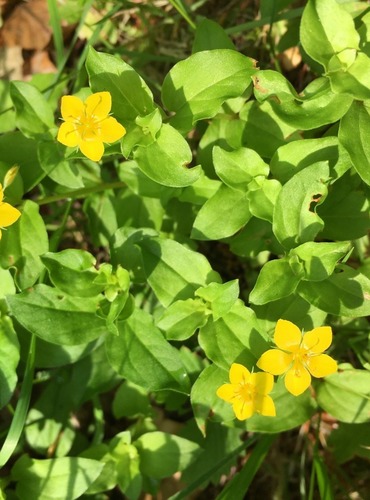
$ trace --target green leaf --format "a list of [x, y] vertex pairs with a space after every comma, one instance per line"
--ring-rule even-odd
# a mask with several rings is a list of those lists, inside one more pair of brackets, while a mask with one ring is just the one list
[[[38, 337], [36, 339], [36, 358], [35, 365], [39, 368], [53, 368], [63, 366], [68, 364], [72, 364], [86, 356], [93, 350], [94, 350], [101, 341], [100, 339], [91, 342], [86, 344], [71, 346], [53, 344]], [[23, 343], [29, 339], [29, 333], [19, 327], [18, 326], [17, 332], [20, 337], [21, 345], [23, 337]], [[20, 329], [23, 332], [20, 334]]]
[[191, 464], [200, 453], [201, 449], [197, 443], [188, 440], [175, 435], [158, 431], [144, 434], [132, 444], [138, 449], [140, 460], [140, 471], [147, 476], [158, 479], [171, 476], [176, 472], [181, 471]]
[[0, 267], [0, 299], [4, 298], [7, 294], [11, 295], [16, 293], [16, 290], [13, 278], [9, 270], [5, 270]]
[[11, 166], [15, 164], [19, 165], [25, 192], [29, 191], [39, 183], [40, 178], [44, 177], [44, 173], [40, 165], [37, 155], [38, 142], [35, 140], [28, 139], [20, 132], [11, 132], [0, 136], [0, 154], [1, 160]]
[[137, 243], [141, 241], [142, 239], [155, 237], [158, 235], [157, 231], [149, 228], [145, 229], [137, 229], [122, 227], [116, 231], [111, 239], [111, 251], [112, 265], [114, 266], [121, 265], [131, 272], [131, 278], [134, 283], [142, 283], [146, 281], [146, 276], [144, 272], [141, 252]]
[[347, 94], [347, 96], [357, 100], [366, 100], [370, 99], [370, 89], [368, 84], [370, 76], [370, 58], [365, 54], [354, 49], [347, 49], [337, 55], [334, 55], [329, 62], [328, 67], [327, 76], [329, 77], [332, 90], [338, 94]]
[[81, 458], [90, 459], [97, 461], [103, 464], [103, 469], [99, 475], [89, 487], [86, 492], [86, 495], [100, 493], [114, 488], [117, 483], [117, 477], [116, 464], [111, 454], [110, 455], [108, 445], [101, 443], [84, 450], [80, 455]]
[[202, 18], [196, 27], [192, 51], [193, 54], [200, 51], [220, 49], [236, 49], [233, 43], [226, 33], [218, 23], [209, 19]]
[[193, 335], [198, 328], [204, 325], [207, 320], [209, 313], [204, 302], [198, 299], [188, 299], [186, 300], [178, 300], [165, 309], [163, 313], [156, 322], [156, 326], [165, 333], [165, 337], [169, 340], [185, 340]]
[[261, 306], [253, 306], [253, 310], [255, 311], [260, 323], [261, 327], [272, 337], [277, 321], [282, 318], [290, 321], [298, 325], [306, 331], [308, 331], [325, 323], [327, 314], [324, 312], [318, 309], [296, 294], [294, 294], [276, 301], [270, 302]]
[[348, 152], [353, 166], [362, 179], [366, 184], [370, 185], [370, 147], [368, 139], [370, 132], [370, 115], [367, 107], [364, 102], [355, 101], [340, 122], [339, 139]]
[[333, 454], [339, 464], [345, 463], [346, 462], [355, 456], [361, 456], [365, 458], [370, 458], [370, 422], [366, 422], [361, 424], [361, 423], [352, 424], [340, 423], [337, 428], [333, 430], [328, 440], [328, 446], [333, 450]]
[[85, 297], [92, 297], [97, 295], [104, 290], [104, 286], [93, 282], [99, 274], [95, 267], [96, 261], [95, 257], [88, 252], [83, 250], [73, 249], [67, 249], [57, 253], [53, 253], [49, 252], [41, 256], [41, 259], [49, 273], [50, 279], [54, 285], [62, 291], [72, 296]]
[[304, 89], [302, 93], [298, 94], [284, 76], [277, 72], [272, 70], [266, 70], [258, 72], [254, 79], [254, 93], [258, 101], [263, 102], [267, 100], [278, 117], [290, 125], [302, 130], [310, 130], [331, 123], [335, 122], [345, 114], [353, 101], [352, 97], [348, 95], [334, 93], [331, 89], [329, 78], [324, 77], [318, 78], [313, 81]]
[[201, 173], [201, 166], [189, 168], [188, 167], [192, 160], [192, 154], [189, 145], [179, 132], [168, 124], [163, 124], [155, 141], [147, 146], [139, 146], [134, 153], [134, 158], [139, 168], [151, 179], [160, 184], [172, 187], [184, 187], [192, 184], [198, 179]]
[[40, 284], [27, 291], [11, 296], [7, 296], [7, 301], [11, 312], [15, 319], [30, 332], [49, 342], [68, 346], [83, 344], [91, 341], [106, 333], [105, 321], [97, 316], [98, 298], [82, 298], [69, 296], [59, 290]]
[[205, 287], [201, 287], [196, 291], [195, 295], [204, 299], [212, 312], [214, 320], [215, 322], [221, 317], [228, 313], [236, 302], [239, 296], [239, 280], [233, 280], [223, 284], [215, 283], [211, 283]]
[[123, 417], [136, 418], [139, 416], [148, 416], [152, 414], [152, 408], [151, 408], [149, 396], [146, 390], [141, 387], [126, 380], [120, 385], [115, 394], [112, 405], [112, 412], [116, 420]]
[[159, 329], [155, 327], [151, 316], [142, 310], [136, 309], [132, 315], [124, 322], [118, 322], [118, 335], [109, 335], [106, 340], [106, 347], [108, 358], [112, 366], [120, 375], [134, 383], [147, 389], [153, 391], [169, 389], [185, 393], [189, 392], [189, 380], [178, 351], [165, 340]]
[[227, 370], [234, 361], [245, 365], [250, 368], [254, 365], [259, 357], [268, 347], [266, 334], [261, 330], [254, 312], [246, 306], [241, 300], [237, 301], [228, 313], [216, 321], [208, 320], [207, 324], [200, 329], [199, 338], [199, 343], [209, 359], [213, 361], [216, 365]]
[[239, 190], [244, 192], [248, 190], [249, 183], [257, 176], [268, 176], [269, 172], [269, 167], [253, 149], [242, 148], [232, 151], [226, 151], [218, 146], [214, 146], [212, 154], [216, 173], [225, 184], [231, 188]]
[[[65, 149], [67, 149], [58, 142], [45, 141], [39, 143], [38, 152], [38, 156], [43, 173], [43, 177], [47, 174], [50, 179], [62, 186], [72, 189], [76, 189], [84, 187], [81, 174], [75, 165], [69, 161], [65, 159]], [[42, 179], [40, 176], [40, 182]]]
[[303, 265], [304, 273], [303, 280], [312, 281], [321, 281], [326, 279], [333, 274], [337, 262], [347, 254], [352, 246], [350, 242], [333, 243], [327, 242], [307, 242], [292, 250], [289, 255], [292, 256], [297, 256], [299, 260]]
[[302, 16], [300, 32], [300, 39], [304, 49], [311, 58], [320, 63], [326, 66], [333, 55], [350, 48], [359, 49], [359, 36], [355, 28], [354, 22], [351, 15], [343, 9], [343, 7], [334, 0], [309, 0], [306, 5]]
[[191, 235], [192, 238], [200, 240], [216, 240], [228, 237], [233, 235], [247, 223], [252, 216], [249, 209], [249, 204], [246, 193], [229, 187], [222, 184], [213, 196], [202, 206], [195, 219]]
[[176, 64], [167, 75], [162, 85], [162, 101], [167, 109], [177, 114], [170, 121], [174, 127], [182, 131], [190, 130], [195, 122], [202, 119], [210, 118], [216, 115], [223, 103], [230, 98], [241, 96], [251, 82], [250, 77], [255, 71], [255, 61], [233, 50], [222, 49], [195, 53], [187, 59]]
[[273, 110], [269, 101], [262, 102], [262, 104], [255, 100], [251, 100], [245, 104], [240, 112], [240, 121], [231, 120], [231, 124], [236, 123], [242, 129], [240, 132], [242, 145], [255, 150], [262, 158], [271, 158], [278, 148], [290, 141], [301, 138], [294, 127], [279, 118]]
[[273, 213], [277, 198], [281, 189], [281, 185], [279, 181], [272, 179], [259, 178], [255, 180], [255, 185], [250, 187], [250, 191], [248, 192], [248, 196], [250, 211], [254, 216], [272, 223], [273, 221]]
[[0, 261], [2, 266], [6, 268], [11, 267], [16, 268], [15, 283], [22, 290], [31, 286], [35, 283], [44, 267], [39, 256], [48, 251], [48, 237], [43, 219], [39, 213], [39, 208], [37, 204], [27, 199], [21, 211], [21, 215], [17, 222], [4, 231], [0, 244]]
[[9, 401], [15, 388], [18, 379], [16, 371], [20, 357], [19, 350], [19, 345], [16, 333], [13, 327], [11, 319], [5, 315], [0, 318], [0, 408], [4, 407]]
[[105, 91], [109, 91], [112, 97], [112, 112], [116, 118], [124, 125], [129, 121], [134, 122], [137, 116], [145, 116], [154, 111], [155, 107], [153, 101], [152, 93], [144, 81], [135, 70], [121, 59], [111, 55], [97, 52], [90, 45], [86, 62], [86, 67], [93, 92]]
[[213, 271], [207, 259], [201, 254], [191, 250], [173, 240], [157, 238], [148, 238], [142, 240], [137, 243], [141, 250], [144, 270], [149, 283], [160, 302], [166, 307], [176, 300], [184, 300], [188, 298], [193, 298], [193, 294], [198, 288], [214, 281], [219, 282], [220, 279], [217, 273]]
[[16, 110], [16, 125], [26, 137], [33, 138], [40, 140], [48, 138], [53, 139], [54, 119], [53, 111], [51, 107], [39, 90], [27, 82], [16, 81], [11, 82], [10, 93], [12, 100]]
[[318, 204], [323, 202], [327, 194], [327, 188], [326, 184], [329, 179], [329, 167], [327, 162], [317, 162], [294, 175], [282, 188], [278, 196], [274, 210], [273, 223], [273, 230], [275, 235], [281, 244], [288, 249], [294, 247], [307, 241], [313, 240], [324, 226], [322, 219], [316, 214], [316, 208], [311, 208], [312, 203]]
[[318, 207], [317, 212], [324, 222], [325, 226], [322, 233], [322, 237], [326, 239], [343, 241], [344, 240], [350, 240], [359, 238], [367, 234], [370, 226], [370, 222], [369, 201], [360, 178], [354, 172], [349, 172], [329, 187], [328, 195], [323, 204]]
[[356, 270], [344, 265], [339, 265], [339, 272], [333, 274], [325, 280], [317, 282], [313, 282], [301, 281], [296, 291], [306, 300], [320, 309], [334, 315], [352, 317], [361, 317], [370, 315], [370, 281], [367, 277]]
[[348, 369], [329, 376], [319, 383], [316, 390], [318, 402], [322, 408], [340, 421], [350, 423], [358, 423], [367, 422], [369, 418], [370, 404], [369, 394], [370, 372], [363, 370]]
[[3, 79], [0, 82], [0, 93], [2, 97], [0, 105], [0, 110], [2, 118], [0, 125], [0, 133], [3, 134], [7, 132], [13, 131], [16, 127], [15, 122], [15, 111], [13, 108], [12, 101], [10, 97], [10, 88], [11, 82], [7, 80]]
[[249, 299], [252, 304], [261, 305], [289, 296], [295, 291], [300, 281], [301, 277], [296, 274], [287, 260], [283, 259], [276, 260], [268, 261], [262, 268], [259, 274], [255, 285], [250, 294]]
[[16, 492], [20, 500], [66, 500], [64, 499], [74, 500], [81, 496], [98, 476], [103, 468], [104, 465], [98, 461], [84, 458], [74, 457], [69, 457], [41, 460], [32, 459], [24, 454], [16, 463], [12, 470], [12, 479], [17, 482]]
[[271, 160], [270, 165], [271, 172], [281, 183], [285, 183], [298, 172], [312, 164], [323, 161], [328, 161], [331, 173], [333, 177], [340, 177], [344, 172], [350, 168], [350, 160], [344, 148], [341, 148], [337, 137], [331, 136], [314, 139], [307, 139], [294, 141], [279, 148]]
[[206, 425], [210, 418], [216, 418], [221, 421], [229, 421], [233, 420], [235, 416], [231, 405], [225, 405], [223, 401], [216, 394], [217, 388], [229, 381], [228, 376], [228, 371], [222, 369], [217, 366], [212, 364], [203, 370], [193, 385], [191, 390], [191, 394], [190, 398], [196, 423], [203, 436], [206, 436]]

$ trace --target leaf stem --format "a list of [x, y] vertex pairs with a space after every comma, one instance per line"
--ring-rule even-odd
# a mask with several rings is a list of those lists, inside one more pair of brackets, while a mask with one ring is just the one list
[[36, 200], [35, 201], [39, 206], [52, 203], [57, 201], [66, 200], [72, 200], [86, 197], [92, 193], [100, 192], [111, 189], [118, 189], [126, 187], [125, 183], [121, 181], [116, 181], [109, 183], [103, 183], [95, 186], [84, 188], [60, 194], [49, 196]]

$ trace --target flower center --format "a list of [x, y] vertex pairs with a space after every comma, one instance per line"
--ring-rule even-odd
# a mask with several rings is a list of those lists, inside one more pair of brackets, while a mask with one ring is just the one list
[[95, 141], [100, 138], [101, 129], [100, 122], [95, 115], [88, 115], [84, 113], [77, 118], [75, 122], [76, 127], [79, 134], [82, 140], [87, 141]]
[[302, 347], [298, 347], [296, 351], [293, 354], [293, 361], [294, 365], [293, 366], [295, 371], [295, 375], [299, 377], [301, 375], [302, 369], [306, 366], [308, 359], [310, 356], [310, 351], [307, 349]]
[[253, 399], [254, 391], [254, 387], [250, 384], [245, 382], [241, 382], [235, 392], [237, 398], [243, 401], [250, 401]]

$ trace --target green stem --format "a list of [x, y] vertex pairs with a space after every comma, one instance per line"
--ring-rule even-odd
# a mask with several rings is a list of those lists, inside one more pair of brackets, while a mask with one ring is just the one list
[[28, 357], [23, 381], [19, 398], [11, 425], [8, 433], [0, 452], [0, 468], [4, 466], [12, 455], [17, 446], [24, 427], [28, 411], [32, 388], [35, 364], [35, 346], [36, 338], [34, 334], [32, 334], [30, 344]]
[[49, 244], [49, 251], [52, 252], [56, 252], [61, 238], [65, 229], [69, 214], [71, 210], [73, 201], [72, 199], [69, 199], [63, 215], [63, 217], [60, 225], [53, 235], [50, 239]]
[[35, 201], [39, 206], [63, 200], [72, 200], [86, 197], [92, 193], [100, 192], [111, 189], [118, 189], [126, 187], [125, 183], [121, 181], [117, 181], [109, 183], [103, 183], [95, 186], [72, 191], [60, 194], [49, 196]]

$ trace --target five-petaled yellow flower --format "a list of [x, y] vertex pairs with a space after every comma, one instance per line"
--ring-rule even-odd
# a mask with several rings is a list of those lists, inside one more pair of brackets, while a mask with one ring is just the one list
[[285, 374], [285, 387], [292, 394], [297, 396], [303, 393], [311, 384], [311, 376], [321, 378], [336, 372], [337, 370], [337, 362], [329, 356], [322, 353], [332, 344], [332, 332], [331, 328], [327, 326], [319, 327], [307, 332], [302, 336], [300, 329], [295, 325], [289, 321], [280, 319], [277, 323], [274, 334], [274, 341], [279, 349], [271, 349], [262, 354], [256, 365], [261, 369], [273, 375], [280, 375]]
[[85, 156], [94, 161], [99, 161], [104, 153], [104, 143], [112, 143], [122, 138], [126, 132], [125, 128], [114, 118], [109, 115], [112, 103], [110, 92], [99, 92], [91, 95], [84, 102], [79, 98], [75, 96], [63, 96], [61, 103], [61, 112], [64, 122], [60, 127], [58, 133], [57, 140], [63, 144], [70, 147], [78, 147]]
[[9, 203], [3, 202], [4, 195], [3, 190], [2, 184], [0, 184], [0, 240], [2, 236], [2, 229], [11, 225], [18, 220], [21, 214], [19, 210], [10, 205]]
[[227, 402], [232, 403], [234, 412], [238, 420], [244, 420], [250, 418], [255, 412], [265, 416], [275, 416], [276, 412], [273, 400], [269, 395], [274, 385], [274, 380], [272, 375], [268, 373], [251, 373], [247, 368], [240, 364], [233, 363], [230, 369], [229, 376], [230, 384], [224, 384], [217, 389], [217, 395]]

